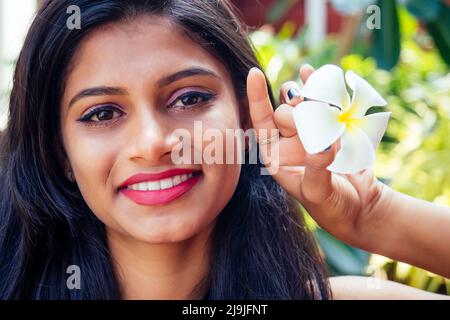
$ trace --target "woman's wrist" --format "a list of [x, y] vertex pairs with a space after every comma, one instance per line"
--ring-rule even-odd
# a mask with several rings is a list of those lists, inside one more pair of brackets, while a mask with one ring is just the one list
[[390, 257], [398, 250], [402, 240], [405, 237], [401, 222], [404, 211], [402, 208], [403, 204], [401, 198], [397, 192], [388, 186], [382, 183], [377, 181], [380, 190], [374, 202], [367, 211], [362, 214], [359, 222], [356, 228], [357, 239], [355, 239], [356, 246], [367, 251]]
[[450, 276], [449, 268], [450, 262], [448, 244], [450, 240], [448, 232], [448, 225], [450, 225], [450, 209], [408, 196], [392, 189], [387, 186], [383, 186], [383, 190], [378, 203], [374, 207], [370, 217], [358, 233], [361, 241], [356, 245], [365, 250], [417, 266], [446, 277]]

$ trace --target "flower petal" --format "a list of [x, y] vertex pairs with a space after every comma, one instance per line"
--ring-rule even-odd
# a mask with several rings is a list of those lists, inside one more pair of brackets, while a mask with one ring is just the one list
[[343, 109], [350, 105], [350, 98], [346, 87], [343, 70], [337, 66], [333, 65], [324, 65], [310, 75], [303, 88], [303, 96], [309, 99], [321, 101], [330, 104], [338, 106]]
[[355, 174], [365, 169], [370, 168], [375, 160], [375, 151], [371, 141], [362, 129], [356, 128], [350, 132], [346, 131], [341, 138], [341, 148], [336, 155], [334, 162], [326, 168], [329, 170], [336, 173], [347, 174]]
[[377, 148], [387, 128], [388, 122], [392, 112], [379, 112], [381, 113], [376, 113], [363, 117], [364, 121], [361, 128], [367, 135], [371, 141], [375, 149]]
[[348, 85], [353, 91], [352, 101], [351, 106], [356, 109], [352, 112], [354, 117], [361, 117], [365, 115], [368, 109], [374, 106], [385, 106], [387, 103], [373, 87], [365, 80], [352, 71], [347, 71], [345, 75], [346, 80]]
[[326, 103], [315, 101], [307, 101], [301, 103], [294, 108], [293, 115], [298, 134], [303, 145], [306, 151], [311, 154], [321, 152], [332, 144], [341, 136], [345, 129], [345, 124], [338, 121], [339, 109], [335, 107], [331, 107]]

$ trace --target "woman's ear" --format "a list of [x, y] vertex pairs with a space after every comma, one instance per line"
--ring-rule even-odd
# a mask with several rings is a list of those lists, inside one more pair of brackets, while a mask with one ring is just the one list
[[57, 149], [57, 155], [59, 163], [62, 163], [63, 171], [64, 169], [64, 174], [69, 181], [71, 182], [75, 182], [75, 179], [71, 165], [67, 155], [65, 151], [61, 140], [57, 139], [53, 142], [60, 146]]
[[66, 158], [64, 161], [64, 173], [67, 178], [70, 182], [75, 182], [75, 179], [72, 168], [68, 159]]
[[59, 157], [63, 164], [64, 174], [69, 181], [71, 182], [75, 182], [75, 177], [73, 173], [72, 167], [68, 158], [67, 155], [63, 149], [60, 153], [59, 151]]

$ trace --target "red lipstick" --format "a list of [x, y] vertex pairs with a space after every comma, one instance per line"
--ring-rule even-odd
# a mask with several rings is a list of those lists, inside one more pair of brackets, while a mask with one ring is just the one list
[[[122, 183], [119, 189], [120, 192], [134, 202], [140, 205], [155, 205], [166, 204], [180, 197], [191, 189], [199, 180], [201, 176], [200, 172], [189, 169], [173, 169], [158, 173], [140, 173], [132, 176]], [[136, 190], [128, 189], [127, 186], [139, 183], [148, 182], [154, 182], [165, 179], [184, 175], [193, 175], [182, 182], [165, 189], [157, 190]]]

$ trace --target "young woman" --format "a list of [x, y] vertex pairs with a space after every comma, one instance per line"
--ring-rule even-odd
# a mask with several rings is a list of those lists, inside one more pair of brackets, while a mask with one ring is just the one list
[[[300, 176], [281, 171], [273, 177], [259, 174], [262, 164], [239, 164], [199, 163], [175, 165], [171, 154], [178, 141], [172, 133], [180, 128], [197, 138], [194, 121], [201, 121], [203, 133], [210, 129], [219, 130], [225, 137], [227, 129], [270, 128], [276, 126], [272, 112], [274, 100], [246, 37], [245, 30], [226, 1], [190, 0], [152, 1], [138, 0], [55, 0], [44, 2], [29, 31], [17, 64], [11, 96], [8, 127], [2, 134], [0, 169], [0, 299], [320, 299], [358, 297], [435, 298], [439, 296], [387, 282], [375, 291], [364, 285], [364, 278], [328, 279], [316, 246], [299, 215], [293, 196], [316, 213], [306, 192], [317, 190], [306, 172], [300, 193], [293, 191], [294, 183], [301, 183]], [[288, 158], [311, 167], [298, 139], [286, 131], [290, 125], [284, 114], [276, 113], [282, 138], [259, 140], [263, 148], [280, 143], [280, 159]], [[81, 13], [81, 29], [67, 28], [67, 8], [77, 5]], [[79, 272], [80, 285], [73, 288], [67, 284], [74, 266]], [[190, 150], [194, 154], [201, 154], [209, 143], [194, 141]]]

